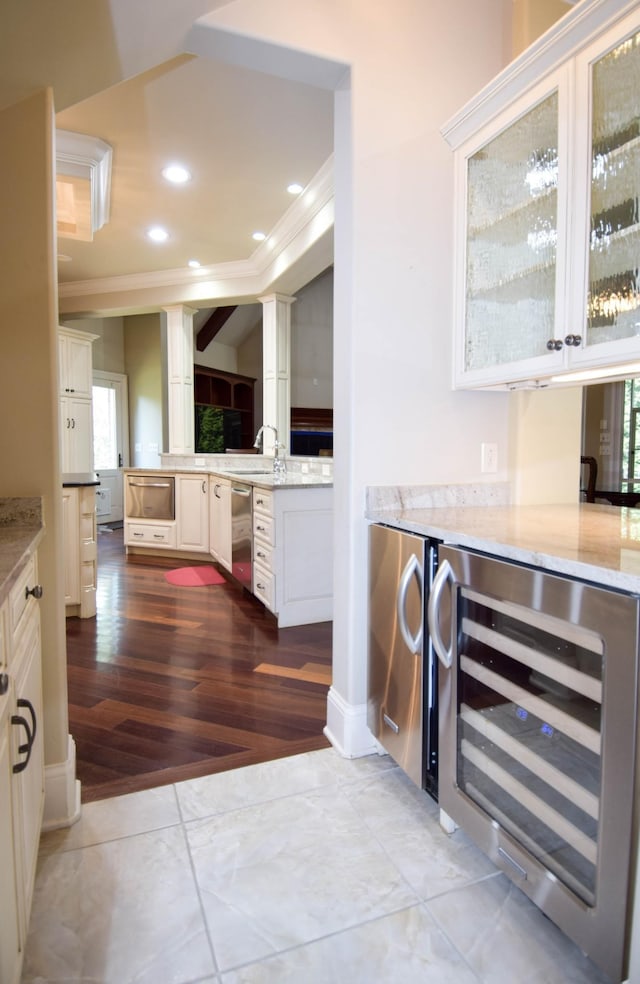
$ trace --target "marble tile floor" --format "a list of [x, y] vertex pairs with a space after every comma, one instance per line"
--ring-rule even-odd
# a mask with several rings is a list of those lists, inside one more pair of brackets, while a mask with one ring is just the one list
[[43, 835], [21, 984], [295, 984], [570, 984], [605, 983], [604, 975], [458, 831], [450, 838], [439, 828], [437, 805], [383, 755], [348, 761], [328, 749], [87, 804], [76, 826]]

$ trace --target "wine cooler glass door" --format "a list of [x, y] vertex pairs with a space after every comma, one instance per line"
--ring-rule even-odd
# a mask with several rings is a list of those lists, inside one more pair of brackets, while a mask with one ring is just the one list
[[608, 970], [621, 970], [631, 835], [635, 724], [635, 687], [638, 603], [637, 598], [490, 558], [444, 548], [440, 555], [450, 563], [457, 644], [440, 704], [446, 736], [440, 735], [440, 804], [463, 828], [480, 831], [480, 845], [567, 933]]

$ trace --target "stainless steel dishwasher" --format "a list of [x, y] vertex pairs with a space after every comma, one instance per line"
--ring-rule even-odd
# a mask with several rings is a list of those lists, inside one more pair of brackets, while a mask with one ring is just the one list
[[173, 476], [128, 474], [126, 478], [126, 518], [133, 519], [175, 520], [175, 480]]
[[252, 486], [234, 482], [231, 488], [232, 574], [247, 590], [252, 590]]

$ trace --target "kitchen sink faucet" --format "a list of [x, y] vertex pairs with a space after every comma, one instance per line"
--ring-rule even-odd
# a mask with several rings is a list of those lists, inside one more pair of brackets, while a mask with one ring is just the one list
[[276, 427], [267, 424], [261, 426], [258, 431], [254, 442], [254, 446], [256, 449], [260, 449], [261, 441], [263, 445], [263, 453], [264, 451], [264, 442], [263, 433], [265, 429], [269, 429], [273, 431], [274, 435], [274, 444], [277, 456], [277, 449], [279, 444], [278, 433]]
[[258, 430], [254, 444], [255, 448], [260, 449], [261, 440], [264, 453], [264, 442], [263, 433], [265, 429], [269, 429], [273, 431], [274, 435], [274, 456], [273, 467], [274, 475], [279, 479], [283, 479], [286, 473], [286, 464], [283, 458], [281, 458], [279, 453], [281, 449], [284, 450], [284, 446], [279, 441], [277, 430], [275, 426], [266, 424], [261, 426]]

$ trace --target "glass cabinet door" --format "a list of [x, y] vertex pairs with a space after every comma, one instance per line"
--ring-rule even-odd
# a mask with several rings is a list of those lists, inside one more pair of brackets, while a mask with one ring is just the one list
[[458, 786], [588, 905], [595, 904], [601, 781], [602, 702], [604, 651], [601, 636], [552, 619], [545, 620], [513, 605], [506, 605], [463, 588], [458, 608], [462, 611], [458, 684]]
[[640, 355], [640, 222], [639, 205], [640, 183], [640, 33], [635, 33], [591, 65], [591, 177], [587, 312], [584, 344], [591, 346], [638, 337], [638, 351]]
[[541, 356], [562, 358], [561, 347], [548, 349], [548, 342], [555, 340], [556, 310], [557, 250], [559, 218], [558, 176], [559, 172], [559, 92], [555, 89], [467, 158], [465, 317], [463, 365], [466, 374]]

